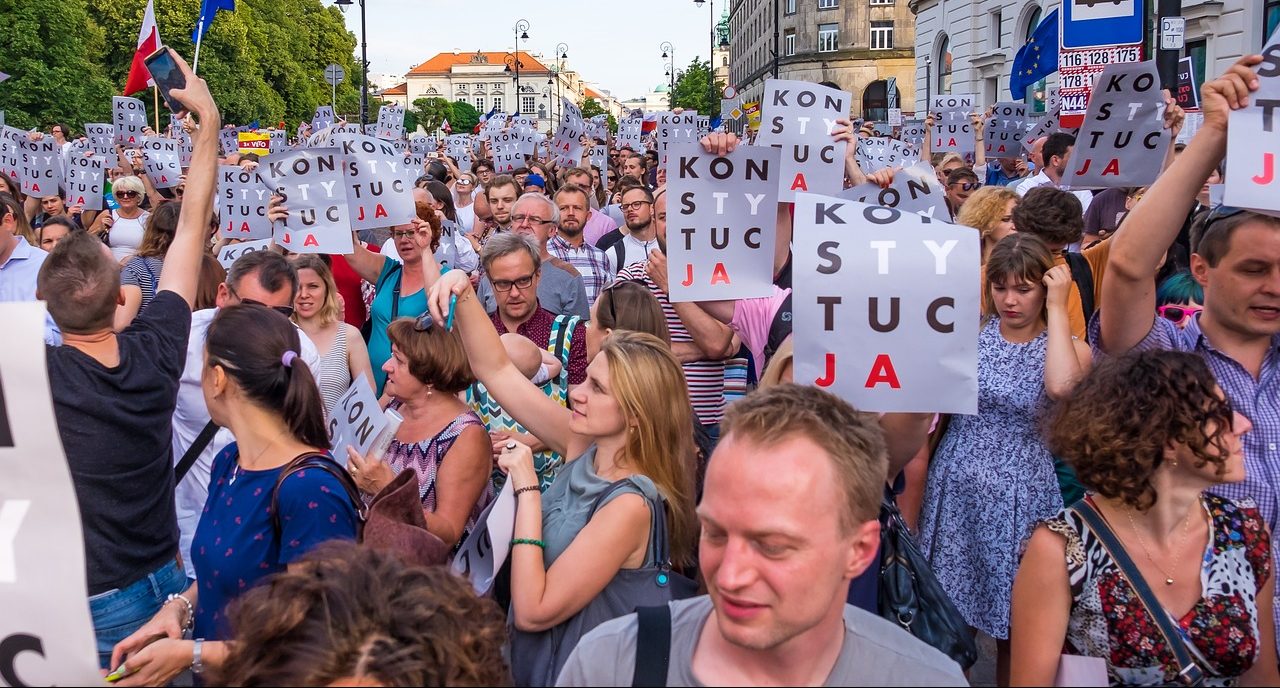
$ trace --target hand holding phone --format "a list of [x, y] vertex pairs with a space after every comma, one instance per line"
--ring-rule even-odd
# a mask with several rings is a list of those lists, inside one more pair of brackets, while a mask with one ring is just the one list
[[171, 96], [171, 91], [186, 88], [186, 77], [178, 66], [171, 49], [163, 45], [153, 53], [145, 58], [144, 62], [168, 108], [175, 113], [184, 112], [186, 108]]

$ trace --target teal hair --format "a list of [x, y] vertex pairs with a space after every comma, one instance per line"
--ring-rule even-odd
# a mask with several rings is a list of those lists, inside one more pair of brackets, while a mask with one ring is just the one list
[[1167, 278], [1159, 285], [1157, 293], [1157, 307], [1169, 304], [1202, 304], [1204, 300], [1203, 288], [1193, 277], [1189, 272], [1180, 271]]

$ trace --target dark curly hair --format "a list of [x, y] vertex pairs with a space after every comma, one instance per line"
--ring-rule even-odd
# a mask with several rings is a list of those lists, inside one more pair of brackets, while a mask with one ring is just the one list
[[1186, 445], [1197, 458], [1197, 467], [1213, 464], [1218, 475], [1223, 476], [1230, 451], [1225, 435], [1230, 431], [1234, 413], [1205, 362], [1195, 353], [1166, 351], [1142, 351], [1107, 360], [1077, 385], [1072, 395], [1058, 403], [1047, 418], [1046, 439], [1049, 449], [1072, 464], [1081, 482], [1104, 497], [1119, 500], [1143, 512], [1153, 506], [1158, 498], [1150, 479], [1164, 461], [1165, 448], [1171, 444]]
[[477, 598], [469, 584], [444, 568], [409, 566], [394, 554], [346, 542], [331, 542], [316, 548], [291, 570], [274, 574], [233, 602], [227, 611], [233, 635], [229, 653], [220, 670], [211, 670], [211, 685], [273, 686], [286, 685], [330, 685], [342, 678], [370, 678], [383, 686], [510, 686], [509, 668], [501, 650], [506, 640], [505, 617], [493, 601]]
[[1014, 208], [1012, 220], [1018, 232], [1036, 235], [1049, 245], [1057, 249], [1082, 239], [1084, 228], [1082, 204], [1074, 194], [1049, 186], [1041, 186], [1029, 190]]

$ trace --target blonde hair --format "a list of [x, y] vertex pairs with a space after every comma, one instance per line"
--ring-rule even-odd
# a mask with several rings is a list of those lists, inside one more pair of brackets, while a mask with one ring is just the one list
[[954, 162], [958, 162], [967, 167], [964, 157], [958, 153], [953, 151], [942, 154], [941, 158], [935, 166], [940, 170], [949, 164]]
[[[341, 319], [343, 312], [332, 271], [328, 264], [316, 254], [296, 254], [289, 258], [295, 269], [299, 272], [304, 269], [309, 269], [315, 272], [325, 286], [326, 292], [323, 304], [317, 314], [321, 324], [327, 326]], [[291, 318], [298, 323], [300, 318], [296, 310]]]
[[619, 463], [651, 479], [667, 502], [669, 513], [668, 526], [672, 562], [679, 564], [691, 562], [696, 538], [696, 522], [694, 514], [695, 473], [690, 402], [682, 367], [667, 345], [651, 334], [623, 330], [614, 332], [602, 342], [601, 353], [606, 357], [613, 394], [628, 424], [626, 441], [619, 457]]
[[146, 192], [144, 184], [140, 177], [133, 175], [126, 175], [118, 178], [112, 182], [112, 189], [113, 193], [117, 191], [132, 191], [137, 193], [141, 196], [144, 196]]
[[980, 233], [984, 258], [991, 248], [990, 238], [995, 226], [1005, 214], [1010, 201], [1018, 202], [1019, 197], [1014, 190], [1002, 186], [983, 186], [977, 190], [965, 201], [956, 219], [957, 224], [977, 229]]

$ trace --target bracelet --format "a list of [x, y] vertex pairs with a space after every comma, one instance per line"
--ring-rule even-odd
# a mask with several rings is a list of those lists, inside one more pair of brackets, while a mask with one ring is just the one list
[[194, 621], [194, 606], [183, 594], [168, 594], [165, 604], [178, 600], [184, 603], [187, 613], [184, 621], [182, 625], [182, 630], [186, 630], [190, 629]]
[[540, 491], [540, 486], [536, 484], [515, 489], [513, 494], [516, 497], [525, 492], [536, 491]]
[[526, 538], [514, 538], [510, 541], [512, 546], [522, 544], [533, 545], [545, 550], [545, 543], [541, 540]]

